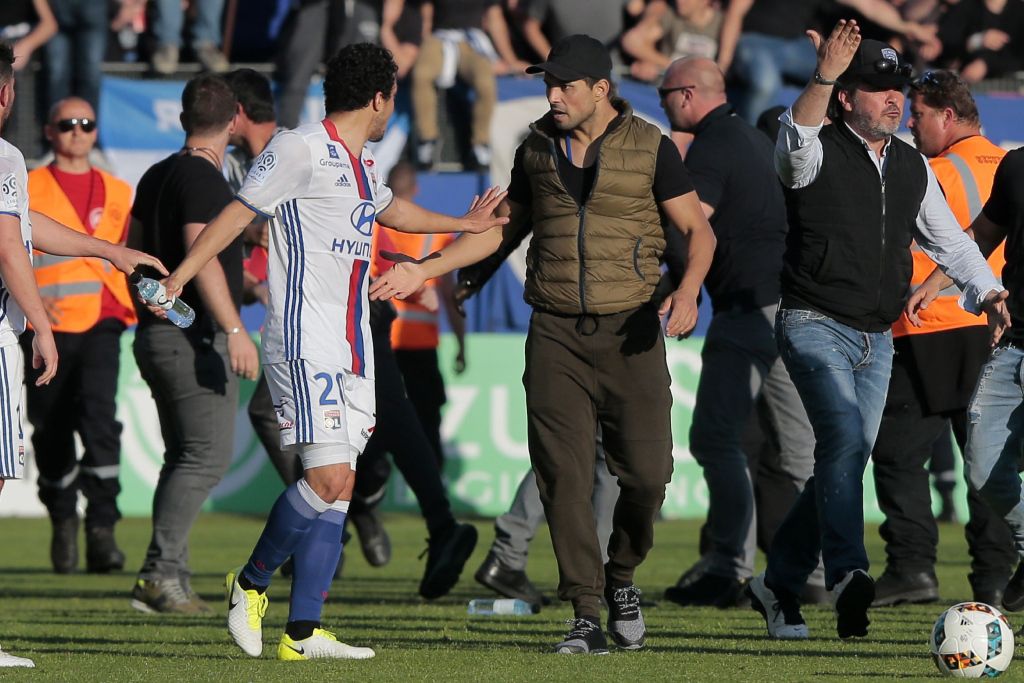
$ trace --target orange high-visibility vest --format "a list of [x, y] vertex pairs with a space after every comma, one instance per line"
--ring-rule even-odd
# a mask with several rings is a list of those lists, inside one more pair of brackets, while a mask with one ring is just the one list
[[[397, 317], [392, 325], [391, 336], [392, 349], [400, 350], [412, 350], [437, 348], [439, 341], [438, 314], [415, 302], [392, 299], [396, 311]], [[414, 234], [397, 231], [377, 224], [374, 231], [374, 276], [390, 266], [390, 262], [377, 257], [379, 249], [399, 252], [419, 259], [441, 249], [454, 241], [455, 235], [445, 233], [439, 234]], [[433, 279], [426, 282], [425, 286], [435, 287], [437, 283]]]
[[[56, 256], [36, 251], [33, 258], [36, 280], [41, 296], [57, 298], [58, 321], [51, 327], [55, 331], [73, 333], [85, 332], [99, 322], [104, 286], [126, 310], [120, 319], [128, 326], [137, 321], [125, 276], [106, 261], [96, 258]], [[43, 214], [81, 233], [89, 234], [73, 206], [48, 167], [39, 167], [28, 174], [30, 209]], [[115, 244], [121, 240], [131, 205], [131, 188], [127, 183], [99, 170], [104, 187], [105, 200], [100, 220], [92, 236]]]
[[[929, 162], [942, 188], [948, 203], [961, 227], [967, 229], [979, 213], [991, 194], [995, 171], [1006, 152], [981, 135], [975, 135], [955, 143]], [[957, 303], [961, 292], [956, 285], [951, 285], [924, 310], [920, 311], [921, 327], [914, 327], [903, 314], [892, 327], [893, 337], [940, 332], [969, 326], [986, 325], [986, 319], [967, 312]], [[934, 269], [936, 265], [915, 243], [912, 247], [913, 265], [911, 289], [918, 287]], [[1001, 243], [987, 261], [998, 279], [1005, 264], [1004, 248]]]

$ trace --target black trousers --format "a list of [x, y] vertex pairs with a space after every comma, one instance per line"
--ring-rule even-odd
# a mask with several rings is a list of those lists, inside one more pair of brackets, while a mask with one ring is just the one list
[[[947, 437], [950, 423], [962, 454], [966, 437], [966, 409], [940, 413], [928, 413], [911, 354], [898, 344], [886, 404], [873, 454], [875, 487], [879, 505], [886, 518], [879, 531], [886, 545], [887, 565], [890, 570], [905, 572], [933, 571], [937, 559], [938, 529], [932, 512], [928, 465], [936, 439]], [[975, 591], [1002, 589], [1009, 578], [1017, 559], [1010, 530], [1002, 518], [990, 510], [977, 493], [968, 488], [969, 519], [965, 531], [971, 562], [970, 584]]]
[[[116, 401], [120, 356], [120, 338], [126, 326], [120, 321], [108, 317], [84, 333], [54, 333], [59, 359], [57, 374], [48, 385], [37, 387], [34, 382], [39, 372], [31, 370], [31, 332], [21, 336], [26, 355], [27, 414], [34, 429], [32, 441], [39, 473], [39, 496], [53, 520], [76, 517], [77, 496], [80, 490], [87, 501], [86, 528], [111, 527], [120, 519], [116, 499], [121, 489], [119, 481], [122, 424], [116, 420]], [[77, 431], [85, 451], [79, 463], [74, 437]]]
[[395, 350], [394, 354], [403, 379], [408, 397], [414, 407], [421, 426], [436, 455], [439, 466], [443, 468], [444, 452], [440, 432], [443, 406], [447, 400], [443, 378], [440, 370], [437, 348], [432, 349]]
[[378, 503], [390, 472], [386, 454], [391, 453], [396, 465], [418, 501], [429, 532], [432, 537], [454, 524], [449, 500], [442, 479], [437, 456], [410, 400], [394, 353], [390, 346], [390, 324], [371, 325], [373, 336], [375, 368], [375, 389], [377, 405], [377, 421], [375, 430], [359, 458], [355, 489], [351, 511], [355, 514]]

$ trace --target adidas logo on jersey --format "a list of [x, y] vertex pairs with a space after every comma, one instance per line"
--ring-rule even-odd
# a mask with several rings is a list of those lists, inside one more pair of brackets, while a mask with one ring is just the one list
[[335, 187], [351, 187], [351, 183], [345, 174], [342, 174], [335, 183]]

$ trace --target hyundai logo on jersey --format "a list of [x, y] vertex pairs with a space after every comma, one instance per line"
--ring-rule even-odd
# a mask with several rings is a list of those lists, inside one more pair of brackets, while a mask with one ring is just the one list
[[369, 202], [363, 202], [354, 209], [351, 215], [351, 223], [354, 229], [361, 234], [368, 237], [372, 236], [372, 231], [375, 215], [375, 207], [373, 203]]

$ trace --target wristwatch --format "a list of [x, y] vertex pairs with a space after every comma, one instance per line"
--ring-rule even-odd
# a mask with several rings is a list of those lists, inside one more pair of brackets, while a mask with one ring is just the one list
[[828, 80], [824, 78], [820, 72], [816, 70], [813, 77], [813, 82], [820, 85], [833, 86], [837, 84], [839, 80]]
[[240, 327], [234, 327], [229, 330], [227, 330], [227, 335], [234, 335], [239, 333], [242, 331]]

